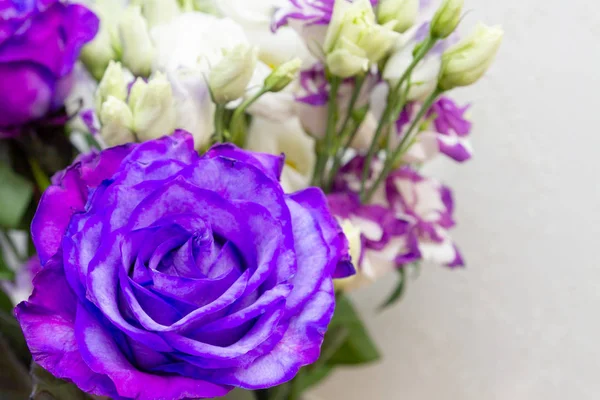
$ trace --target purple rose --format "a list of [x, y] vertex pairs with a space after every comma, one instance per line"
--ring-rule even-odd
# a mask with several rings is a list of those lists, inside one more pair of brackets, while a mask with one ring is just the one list
[[0, 3], [0, 137], [18, 134], [17, 126], [40, 118], [62, 106], [70, 88], [69, 77], [82, 47], [94, 37], [98, 29], [99, 21], [93, 13], [82, 5], [70, 4], [56, 0], [33, 0], [29, 1], [5, 0]]
[[217, 145], [201, 158], [194, 152], [192, 135], [180, 131], [171, 136], [148, 142], [112, 148], [80, 160], [63, 173], [45, 193], [32, 224], [32, 235], [44, 269], [35, 277], [33, 296], [15, 309], [35, 361], [58, 377], [72, 381], [86, 392], [118, 399], [173, 399], [219, 397], [235, 386], [250, 389], [270, 387], [291, 379], [301, 366], [317, 361], [324, 333], [334, 310], [332, 274], [346, 275], [354, 269], [349, 265], [346, 239], [328, 209], [326, 197], [315, 187], [287, 196], [278, 183], [284, 158], [241, 150], [231, 145]]

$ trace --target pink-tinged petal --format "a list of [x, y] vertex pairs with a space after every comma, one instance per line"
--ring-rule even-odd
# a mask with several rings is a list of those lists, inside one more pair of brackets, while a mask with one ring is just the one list
[[157, 398], [157, 394], [163, 399], [209, 398], [223, 396], [229, 392], [232, 388], [200, 380], [179, 376], [168, 376], [149, 374], [140, 371], [132, 365], [118, 347], [106, 325], [98, 320], [98, 318], [80, 305], [77, 310], [77, 316], [75, 324], [75, 331], [77, 342], [83, 358], [92, 370], [107, 376], [114, 382], [118, 394], [122, 397], [141, 400], [153, 400]]
[[47, 265], [34, 279], [34, 291], [29, 300], [18, 305], [15, 310], [15, 314], [21, 326], [29, 348], [35, 361], [55, 376], [72, 381], [84, 391], [98, 395], [111, 397], [116, 396], [115, 386], [110, 379], [91, 370], [81, 357], [75, 335], [76, 299], [65, 279], [64, 274], [59, 265], [51, 260]]
[[206, 153], [204, 157], [211, 158], [222, 157], [238, 161], [252, 165], [260, 170], [266, 175], [275, 181], [279, 181], [285, 162], [285, 156], [283, 155], [277, 156], [265, 153], [251, 152], [247, 150], [241, 149], [231, 144], [223, 144], [214, 146]]

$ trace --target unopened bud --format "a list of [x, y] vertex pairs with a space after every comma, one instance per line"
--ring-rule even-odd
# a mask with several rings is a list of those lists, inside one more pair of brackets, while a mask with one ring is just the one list
[[142, 14], [139, 6], [129, 6], [125, 11], [119, 24], [119, 32], [123, 51], [122, 60], [124, 65], [129, 68], [134, 75], [141, 76], [147, 76], [150, 74], [154, 51], [153, 45], [149, 35], [148, 26]]
[[111, 61], [110, 62], [102, 78], [99, 83], [96, 93], [96, 109], [98, 113], [100, 113], [102, 105], [108, 98], [110, 96], [114, 97], [119, 100], [124, 101], [127, 96], [127, 84], [122, 66], [119, 62]]
[[430, 29], [430, 33], [433, 38], [440, 39], [447, 38], [456, 28], [460, 22], [464, 0], [445, 0], [436, 12], [431, 22]]
[[278, 92], [282, 90], [290, 84], [295, 78], [301, 67], [302, 63], [301, 59], [296, 58], [283, 64], [278, 67], [266, 78], [264, 82], [264, 86], [271, 92]]
[[243, 96], [254, 72], [258, 57], [258, 53], [257, 48], [246, 45], [239, 45], [227, 51], [226, 51], [223, 58], [211, 71], [209, 77], [209, 85], [214, 101], [218, 104], [224, 104], [237, 99]]
[[418, 15], [419, 7], [419, 0], [380, 0], [378, 7], [378, 19], [381, 24], [392, 22], [395, 22], [395, 31], [402, 33], [404, 32], [414, 25], [415, 22]]
[[147, 83], [141, 78], [138, 78], [134, 84], [130, 93], [129, 104], [133, 114], [133, 129], [137, 136], [141, 141], [145, 141], [158, 138], [171, 133], [176, 127], [176, 110], [174, 104], [171, 84], [167, 80], [162, 74], [158, 73]]
[[101, 135], [107, 145], [111, 147], [135, 141], [135, 137], [132, 131], [133, 117], [131, 112], [126, 103], [110, 95], [107, 100], [102, 105], [99, 117], [102, 125], [101, 131]]
[[491, 65], [501, 44], [503, 36], [503, 30], [499, 27], [488, 27], [480, 23], [469, 36], [446, 51], [442, 56], [442, 65], [438, 85], [441, 90], [448, 90], [458, 87], [471, 85], [481, 78]]

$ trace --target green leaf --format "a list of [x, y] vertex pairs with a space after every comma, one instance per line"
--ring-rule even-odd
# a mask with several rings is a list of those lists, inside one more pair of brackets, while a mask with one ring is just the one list
[[34, 384], [34, 388], [30, 400], [61, 400], [65, 399], [74, 400], [91, 400], [90, 396], [83, 392], [74, 385], [68, 382], [59, 379], [55, 377], [38, 365], [34, 363], [30, 371]]
[[0, 226], [4, 228], [14, 228], [18, 227], [24, 214], [27, 210], [33, 196], [33, 186], [29, 181], [17, 174], [5, 163], [0, 163]]
[[333, 330], [341, 326], [345, 328], [347, 337], [342, 344], [326, 363], [331, 366], [340, 365], [352, 365], [368, 363], [376, 361], [380, 359], [380, 354], [378, 350], [363, 324], [359, 316], [356, 312], [349, 299], [345, 296], [339, 296], [337, 300], [336, 308], [334, 316], [330, 325], [329, 330]]
[[397, 284], [394, 290], [387, 300], [380, 306], [379, 310], [382, 311], [388, 308], [397, 302], [402, 297], [405, 292], [406, 287], [407, 275], [406, 267], [396, 269], [399, 276]]
[[317, 366], [314, 368], [307, 368], [304, 374], [299, 375], [297, 379], [299, 379], [298, 386], [300, 391], [302, 392], [313, 386], [318, 384], [330, 374], [333, 370], [335, 366], [328, 364]]
[[15, 354], [21, 361], [24, 364], [28, 365], [31, 359], [31, 355], [28, 348], [20, 326], [15, 318], [12, 314], [12, 309], [8, 313], [0, 309], [0, 334], [8, 344]]

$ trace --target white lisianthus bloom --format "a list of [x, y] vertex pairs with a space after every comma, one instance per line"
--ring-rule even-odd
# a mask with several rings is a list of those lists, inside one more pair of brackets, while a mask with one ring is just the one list
[[342, 0], [336, 0], [335, 7], [325, 40], [324, 49], [327, 65], [332, 74], [345, 78], [367, 72], [371, 64], [379, 62], [390, 50], [399, 36], [394, 30], [396, 23], [393, 21], [384, 25], [377, 25], [374, 11], [369, 0], [358, 0], [352, 3]]
[[282, 27], [274, 33], [271, 28], [272, 21], [275, 10], [285, 5], [289, 0], [217, 0], [215, 5], [221, 14], [237, 22], [244, 30], [251, 44], [259, 47], [259, 59], [268, 65], [275, 67], [295, 57], [301, 58], [305, 66], [311, 65], [315, 60], [308, 50], [301, 37], [290, 27]]
[[250, 150], [275, 154], [284, 153], [286, 158], [281, 178], [281, 185], [287, 193], [292, 193], [309, 187], [316, 161], [314, 140], [306, 134], [297, 118], [293, 118], [283, 122], [276, 122], [266, 118], [255, 117], [250, 127], [247, 138], [247, 148]]

